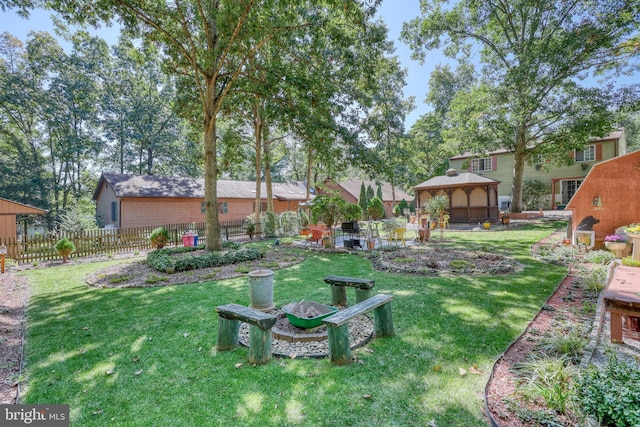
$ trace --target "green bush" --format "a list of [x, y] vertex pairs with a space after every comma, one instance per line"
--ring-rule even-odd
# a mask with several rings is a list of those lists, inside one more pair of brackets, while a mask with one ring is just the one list
[[599, 250], [591, 251], [585, 256], [585, 261], [589, 263], [598, 264], [607, 264], [611, 261], [615, 259], [614, 254], [609, 251]]
[[70, 240], [66, 238], [62, 238], [56, 242], [55, 247], [56, 252], [62, 257], [66, 263], [68, 256], [76, 250], [75, 244]]
[[152, 231], [149, 237], [151, 243], [155, 248], [160, 249], [164, 247], [170, 238], [170, 234], [168, 230], [164, 227], [158, 227]]
[[282, 231], [283, 236], [292, 236], [298, 234], [301, 228], [300, 219], [299, 215], [295, 212], [291, 211], [284, 211], [280, 216], [280, 224]]
[[538, 399], [542, 399], [548, 407], [560, 413], [566, 413], [574, 395], [574, 385], [573, 378], [575, 374], [575, 369], [569, 364], [567, 359], [563, 357], [536, 357], [529, 361], [521, 363], [516, 366], [519, 375], [517, 393], [527, 400], [534, 401]]
[[279, 225], [278, 217], [275, 213], [271, 211], [267, 211], [262, 214], [264, 227], [264, 233], [267, 238], [272, 238], [277, 237], [278, 233]]
[[585, 412], [594, 416], [604, 425], [614, 425], [618, 427], [635, 426], [640, 426], [640, 371], [637, 366], [633, 366], [627, 363], [618, 361], [615, 357], [611, 357], [604, 368], [599, 369], [591, 365], [578, 381], [578, 399], [582, 405]]
[[368, 203], [367, 212], [370, 217], [375, 220], [379, 220], [385, 216], [384, 205], [381, 199], [377, 197], [373, 197]]
[[[147, 263], [153, 268], [159, 271], [165, 271], [174, 265], [177, 272], [218, 266], [243, 262], [262, 258], [263, 254], [260, 249], [245, 246], [224, 251], [218, 252], [212, 252], [196, 255], [191, 255], [187, 253], [203, 248], [200, 246], [196, 247], [185, 247], [169, 248], [151, 252], [147, 256]], [[173, 256], [181, 253], [181, 256]]]
[[621, 261], [624, 266], [636, 267], [640, 267], [640, 261], [636, 260], [629, 256], [628, 257], [624, 257]]

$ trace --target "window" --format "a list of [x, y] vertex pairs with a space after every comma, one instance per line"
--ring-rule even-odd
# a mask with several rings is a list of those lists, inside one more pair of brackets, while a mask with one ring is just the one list
[[[260, 212], [263, 213], [267, 211], [267, 203], [265, 202], [261, 202], [260, 207]], [[255, 207], [255, 202], [254, 205]]]
[[227, 214], [228, 212], [228, 206], [227, 202], [218, 202], [218, 212], [223, 214]]
[[492, 171], [492, 159], [490, 156], [489, 158], [485, 158], [475, 159], [472, 160], [472, 172]]
[[113, 201], [112, 203], [111, 201], [111, 222], [117, 222], [117, 206], [118, 206], [117, 202]]
[[596, 160], [596, 149], [595, 145], [589, 145], [582, 151], [575, 150], [574, 158], [576, 162], [587, 162]]
[[561, 188], [562, 194], [562, 204], [567, 204], [571, 199], [577, 190], [580, 186], [584, 180], [566, 180], [562, 182]]
[[206, 214], [206, 209], [205, 202], [201, 202], [201, 214]]

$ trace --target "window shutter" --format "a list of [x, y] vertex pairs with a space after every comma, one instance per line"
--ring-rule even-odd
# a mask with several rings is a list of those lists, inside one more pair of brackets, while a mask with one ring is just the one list
[[569, 153], [569, 157], [573, 159], [575, 159], [575, 150], [573, 150], [573, 151]]
[[602, 161], [602, 148], [603, 150], [602, 144], [596, 144], [595, 147], [596, 155], [595, 153], [596, 159], [596, 161]]
[[492, 166], [491, 170], [493, 171], [497, 170], [497, 156], [493, 156], [491, 157], [492, 161]]

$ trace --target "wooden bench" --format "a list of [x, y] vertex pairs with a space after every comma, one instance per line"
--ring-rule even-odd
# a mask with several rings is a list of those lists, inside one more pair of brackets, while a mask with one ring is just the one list
[[217, 349], [221, 351], [229, 350], [238, 346], [239, 328], [241, 321], [250, 324], [249, 351], [249, 362], [253, 364], [263, 364], [268, 363], [271, 358], [272, 352], [271, 348], [272, 342], [272, 337], [271, 330], [276, 321], [276, 317], [255, 309], [236, 304], [229, 304], [216, 307], [216, 311], [218, 314], [218, 330]]
[[371, 279], [356, 278], [340, 276], [328, 276], [323, 280], [327, 283], [331, 285], [332, 303], [334, 305], [347, 306], [346, 287], [354, 287], [356, 296], [356, 304], [367, 299], [372, 295], [372, 290], [375, 285], [375, 281]]
[[394, 336], [391, 306], [392, 295], [384, 294], [378, 294], [324, 319], [323, 322], [327, 327], [330, 357], [332, 362], [338, 364], [347, 364], [351, 362], [351, 351], [349, 337], [348, 322], [356, 316], [374, 310], [374, 337]]
[[[603, 292], [603, 298], [606, 311], [610, 312], [610, 337], [611, 343], [623, 343], [623, 316], [629, 317], [640, 317], [640, 279], [636, 273], [637, 267], [617, 266], [609, 284]], [[628, 321], [628, 326], [631, 326], [632, 321]]]

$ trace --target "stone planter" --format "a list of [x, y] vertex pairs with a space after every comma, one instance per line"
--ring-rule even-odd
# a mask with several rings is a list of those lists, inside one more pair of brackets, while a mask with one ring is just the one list
[[635, 261], [640, 261], [640, 234], [628, 232], [625, 231], [625, 234], [630, 238], [633, 245], [632, 259], [637, 260]]
[[616, 258], [622, 258], [622, 252], [626, 249], [627, 245], [627, 243], [625, 242], [613, 241], [604, 241], [605, 245], [607, 249], [608, 249], [615, 254]]
[[249, 280], [250, 308], [262, 311], [268, 311], [274, 309], [273, 296], [274, 273], [272, 270], [263, 269], [248, 272]]

